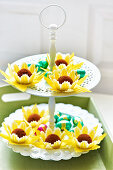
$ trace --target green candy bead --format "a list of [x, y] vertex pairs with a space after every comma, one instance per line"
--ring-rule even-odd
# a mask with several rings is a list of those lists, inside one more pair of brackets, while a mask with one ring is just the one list
[[83, 126], [82, 127], [84, 126], [82, 119], [78, 116], [72, 118], [74, 126], [75, 128], [77, 126], [79, 122], [81, 122], [79, 123]]
[[70, 121], [71, 120], [71, 116], [69, 115], [63, 115], [59, 117], [57, 121], [58, 122], [62, 120], [66, 120]]
[[74, 129], [72, 128], [68, 130], [71, 132], [74, 132]]
[[41, 67], [38, 67], [37, 73], [38, 72], [44, 72], [43, 68], [42, 70]]
[[41, 61], [39, 61], [38, 64], [35, 65], [36, 69], [38, 67], [37, 73], [38, 72], [44, 72], [43, 68], [44, 69], [46, 69], [48, 66], [48, 62], [43, 60]]
[[39, 64], [35, 64], [36, 69], [38, 67], [40, 67]]
[[31, 65], [31, 64], [27, 64], [29, 68]]
[[39, 61], [38, 63], [40, 67], [44, 68], [45, 70], [48, 66], [48, 62], [46, 61]]
[[71, 122], [70, 122], [67, 120], [61, 120], [60, 122], [56, 123], [56, 129], [57, 127], [60, 128], [62, 130], [66, 129], [69, 130], [70, 129], [72, 125]]
[[50, 72], [46, 72], [44, 76], [46, 77], [52, 73]]
[[77, 69], [77, 74], [79, 74], [81, 79], [82, 78], [84, 77], [86, 73], [85, 70], [81, 69]]
[[57, 112], [54, 116], [55, 120], [55, 124], [56, 123], [58, 119], [62, 114], [61, 112]]

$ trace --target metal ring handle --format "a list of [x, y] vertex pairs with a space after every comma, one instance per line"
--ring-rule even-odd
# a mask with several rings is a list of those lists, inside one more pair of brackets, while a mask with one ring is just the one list
[[49, 27], [48, 27], [43, 23], [42, 19], [42, 15], [45, 10], [50, 7], [55, 7], [55, 6], [60, 8], [64, 13], [64, 20], [62, 24], [58, 26], [57, 25], [57, 29], [63, 26], [66, 21], [66, 12], [65, 11], [61, 6], [57, 5], [53, 4], [55, 5], [50, 5], [46, 7], [40, 12], [39, 16], [40, 22], [45, 28], [49, 29]]

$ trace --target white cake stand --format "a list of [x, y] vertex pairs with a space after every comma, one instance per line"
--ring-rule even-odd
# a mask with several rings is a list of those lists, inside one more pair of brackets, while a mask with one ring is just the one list
[[[52, 70], [52, 69], [55, 64], [56, 48], [55, 49], [56, 30], [62, 26], [65, 22], [66, 18], [66, 14], [62, 7], [60, 7], [56, 5], [50, 5], [40, 12], [40, 20], [42, 25], [46, 28], [50, 30], [50, 53], [49, 51], [50, 57], [50, 70]], [[76, 95], [75, 94], [74, 92], [66, 93], [53, 92], [48, 89], [50, 88], [49, 85], [43, 80], [39, 83], [38, 83], [35, 89], [30, 89], [29, 87], [26, 91], [26, 93], [33, 95], [45, 97], [49, 97], [49, 103], [48, 101], [50, 119], [49, 120], [49, 125], [51, 129], [54, 129], [54, 121], [55, 103], [55, 97], [60, 97]], [[84, 62], [82, 69], [84, 69], [85, 70], [88, 77], [84, 82], [82, 85], [82, 86], [87, 88], [90, 89], [94, 88], [99, 82], [100, 80], [100, 72], [96, 66], [90, 62], [82, 58], [75, 56], [74, 59], [74, 64], [81, 63], [79, 62]], [[42, 16], [43, 16], [44, 11], [52, 7], [58, 7], [62, 12], [63, 10], [64, 18], [63, 22], [59, 25], [53, 24], [55, 23], [48, 25], [50, 26], [45, 26], [45, 24]], [[12, 67], [15, 64], [20, 65], [24, 62], [26, 62], [28, 64], [37, 64], [40, 59], [42, 60], [46, 58], [47, 56], [47, 54], [40, 54], [38, 55], [30, 56], [19, 60], [11, 64]], [[56, 157], [53, 157], [50, 155], [55, 153], [53, 151], [50, 153], [47, 159], [46, 158], [48, 156], [44, 154], [41, 153], [43, 153], [42, 151], [40, 152], [39, 153], [37, 149], [35, 149], [36, 155], [39, 155], [35, 158], [39, 158], [49, 160], [52, 158], [52, 160], [68, 159], [69, 159], [75, 155], [71, 154], [72, 155], [66, 158], [67, 151], [61, 152], [63, 154], [61, 154], [62, 156], [58, 159], [58, 155], [55, 151]], [[8, 73], [8, 68], [6, 71], [7, 75]], [[34, 152], [31, 152], [31, 155], [33, 155]], [[72, 152], [70, 151], [72, 154], [73, 152], [72, 150]], [[30, 157], [36, 157], [34, 156], [33, 156]], [[61, 54], [64, 55], [66, 54]], [[45, 153], [45, 150], [44, 152]]]

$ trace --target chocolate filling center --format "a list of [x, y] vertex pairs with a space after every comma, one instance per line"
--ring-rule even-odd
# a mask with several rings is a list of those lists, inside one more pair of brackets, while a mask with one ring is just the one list
[[59, 77], [57, 81], [59, 81], [60, 85], [61, 84], [65, 81], [68, 81], [72, 86], [73, 80], [68, 76], [62, 76], [60, 77]]
[[92, 143], [92, 141], [91, 137], [87, 134], [83, 134], [79, 135], [77, 139], [78, 139], [79, 142], [86, 141], [88, 142], [88, 144]]
[[68, 63], [63, 59], [58, 59], [60, 60], [56, 60], [55, 63], [58, 67], [60, 64], [65, 64], [67, 67]]
[[50, 134], [50, 136], [49, 134], [45, 140], [45, 142], [47, 142], [53, 144], [57, 141], [60, 140], [61, 142], [61, 139], [59, 138], [60, 137], [55, 134]]
[[20, 77], [25, 74], [27, 74], [29, 77], [33, 74], [27, 69], [24, 68], [20, 70], [17, 72], [17, 75]]
[[37, 123], [40, 119], [41, 118], [40, 115], [36, 114], [32, 114], [28, 117], [28, 121], [29, 123], [33, 121], [37, 121]]
[[20, 138], [24, 136], [26, 136], [26, 134], [24, 130], [19, 128], [15, 129], [12, 131], [12, 135], [14, 133]]

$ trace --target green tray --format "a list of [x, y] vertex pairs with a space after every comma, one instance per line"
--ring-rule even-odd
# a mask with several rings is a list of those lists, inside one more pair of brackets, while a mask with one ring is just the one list
[[[79, 106], [87, 110], [93, 114], [98, 118], [103, 125], [103, 129], [107, 134], [106, 138], [101, 142], [101, 148], [97, 151], [92, 151], [77, 158], [73, 158], [67, 161], [63, 160], [57, 162], [55, 161], [45, 161], [40, 159], [36, 159], [36, 160], [29, 157], [25, 157], [21, 155], [18, 153], [13, 152], [11, 148], [10, 150], [1, 140], [0, 143], [0, 170], [51, 170], [57, 170], [57, 169], [61, 170], [65, 169], [66, 170], [105, 170], [105, 169], [109, 170], [113, 170], [113, 139], [111, 139], [109, 131], [101, 115], [96, 108], [96, 107], [92, 99], [93, 98], [86, 97], [75, 96], [71, 97], [68, 97], [56, 98], [56, 103], [67, 103]], [[6, 117], [11, 113], [22, 106], [30, 105], [36, 103], [48, 103], [48, 98], [44, 97], [31, 96], [30, 100], [25, 100], [9, 102], [3, 102], [2, 97], [5, 94], [13, 93], [17, 93], [21, 92], [17, 90], [10, 86], [4, 86], [0, 88], [0, 126], [3, 121], [5, 117]]]

